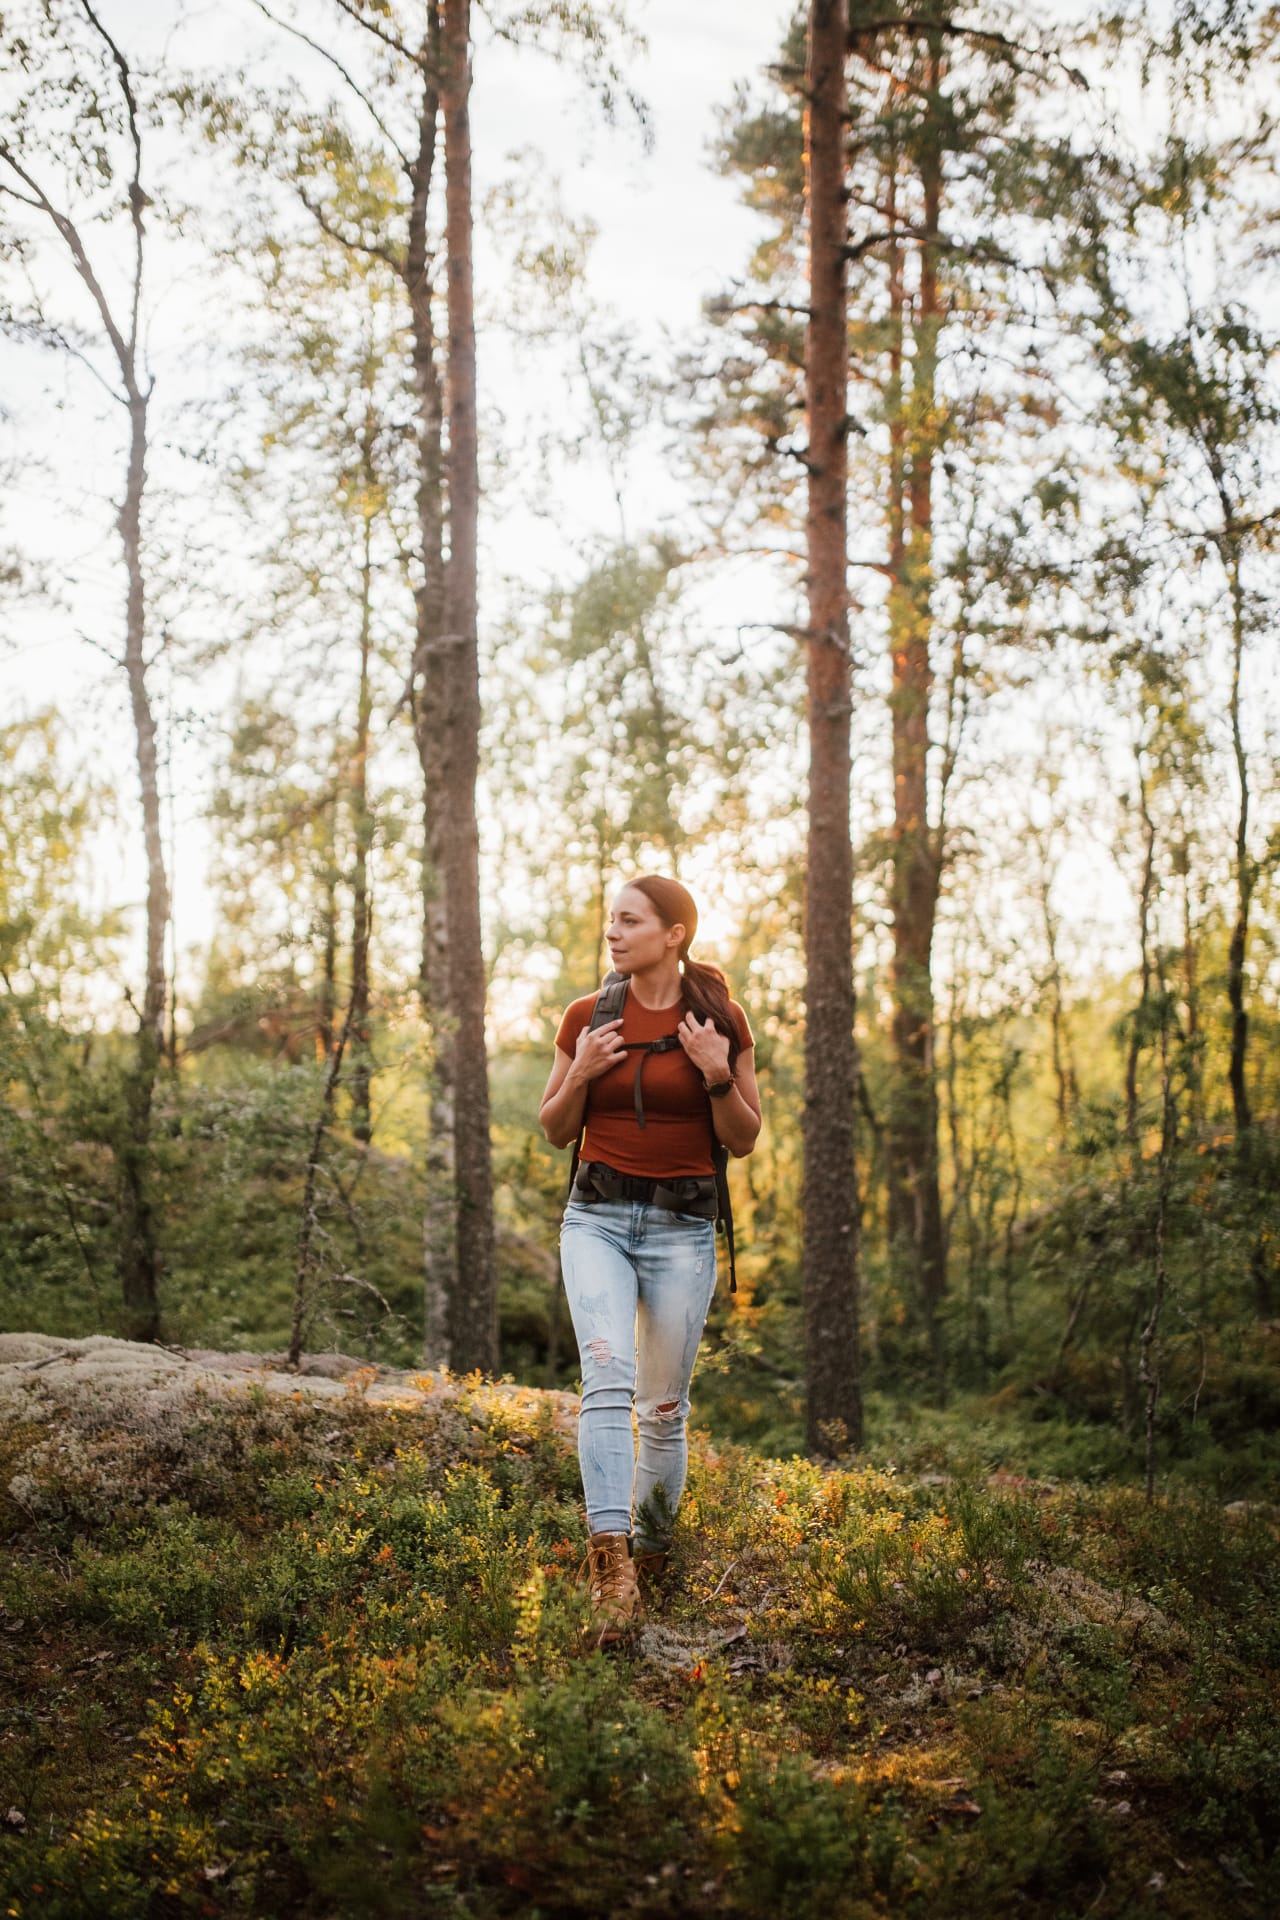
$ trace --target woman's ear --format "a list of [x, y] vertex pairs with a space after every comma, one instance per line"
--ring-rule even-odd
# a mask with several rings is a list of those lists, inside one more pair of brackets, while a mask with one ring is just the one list
[[667, 929], [667, 943], [669, 947], [674, 945], [678, 951], [684, 943], [686, 930], [682, 923], [676, 923]]

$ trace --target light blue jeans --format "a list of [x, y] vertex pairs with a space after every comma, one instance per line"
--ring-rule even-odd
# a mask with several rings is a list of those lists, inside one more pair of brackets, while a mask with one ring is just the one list
[[[712, 1221], [626, 1200], [587, 1203], [571, 1198], [564, 1214], [560, 1246], [565, 1287], [580, 1354], [582, 1386], [578, 1447], [591, 1533], [630, 1533], [635, 1513], [639, 1549], [663, 1546], [686, 1480], [688, 1395], [696, 1355], [716, 1281], [715, 1227]], [[638, 1456], [632, 1430], [633, 1404], [639, 1433]]]

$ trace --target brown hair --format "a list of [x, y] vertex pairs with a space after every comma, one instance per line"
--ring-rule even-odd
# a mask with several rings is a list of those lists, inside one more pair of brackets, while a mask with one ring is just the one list
[[697, 931], [698, 919], [697, 907], [690, 893], [676, 880], [660, 876], [644, 876], [626, 883], [647, 896], [665, 926], [684, 925], [685, 933], [678, 955], [681, 966], [682, 1003], [701, 1021], [711, 1020], [718, 1031], [728, 1039], [730, 1072], [734, 1068], [740, 1049], [739, 1033], [731, 1010], [728, 983], [718, 966], [692, 961], [689, 952]]

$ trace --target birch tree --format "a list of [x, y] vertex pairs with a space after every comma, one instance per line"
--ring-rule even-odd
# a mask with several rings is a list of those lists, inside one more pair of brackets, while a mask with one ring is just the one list
[[161, 823], [156, 717], [150, 679], [155, 654], [148, 623], [145, 517], [150, 406], [154, 387], [143, 344], [147, 210], [154, 204], [143, 183], [145, 113], [131, 61], [89, 0], [50, 0], [45, 6], [8, 9], [0, 26], [0, 58], [25, 84], [20, 96], [7, 99], [0, 127], [0, 206], [9, 223], [14, 270], [7, 276], [3, 320], [11, 334], [74, 360], [120, 407], [125, 423], [125, 457], [116, 517], [124, 574], [122, 671], [128, 691], [146, 863], [145, 974], [132, 1060], [124, 1081], [124, 1121], [116, 1153], [122, 1286], [133, 1335], [153, 1340], [160, 1322], [156, 1232], [148, 1186], [152, 1104], [164, 1044], [167, 991], [165, 948], [172, 904]]

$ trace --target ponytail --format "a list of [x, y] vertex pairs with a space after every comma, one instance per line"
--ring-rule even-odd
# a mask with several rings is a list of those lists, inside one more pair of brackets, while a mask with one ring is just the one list
[[645, 894], [666, 926], [684, 925], [685, 937], [679, 950], [683, 1007], [703, 1022], [711, 1020], [717, 1030], [728, 1040], [730, 1073], [734, 1069], [741, 1047], [738, 1029], [731, 1010], [728, 983], [718, 966], [692, 961], [689, 951], [697, 931], [698, 918], [696, 904], [687, 890], [678, 881], [660, 876], [645, 876], [628, 883]]
[[714, 965], [694, 962], [686, 957], [683, 962], [682, 981], [682, 1000], [685, 1008], [702, 1021], [710, 1020], [729, 1042], [729, 1070], [732, 1075], [741, 1047], [737, 1026], [732, 1014], [728, 984], [721, 970]]

